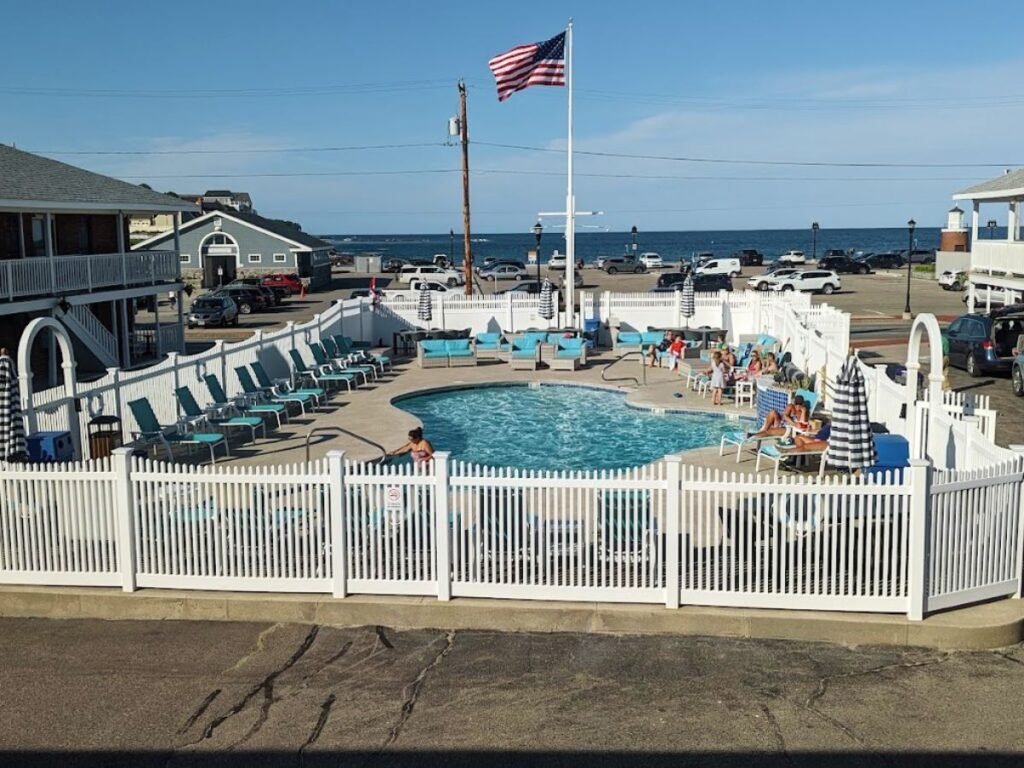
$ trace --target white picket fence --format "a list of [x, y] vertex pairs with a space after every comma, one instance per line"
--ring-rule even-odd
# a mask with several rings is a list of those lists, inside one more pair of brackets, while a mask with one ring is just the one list
[[928, 461], [916, 460], [903, 472], [868, 478], [767, 478], [684, 465], [679, 455], [646, 466], [614, 471], [547, 472], [485, 467], [454, 461], [440, 452], [430, 464], [389, 466], [348, 462], [339, 451], [311, 464], [274, 467], [188, 467], [133, 457], [120, 448], [112, 458], [71, 465], [7, 468], [0, 476], [0, 583], [331, 593], [340, 598], [352, 593], [649, 603], [904, 613], [918, 619], [926, 612], [1019, 592], [1021, 572], [1021, 489], [1024, 465], [1020, 457], [976, 471], [934, 471]]
[[[543, 329], [561, 327], [562, 313], [557, 313], [550, 321], [539, 314], [539, 296], [513, 292], [496, 295], [475, 295], [469, 296], [449, 292], [430, 294], [432, 303], [431, 317], [429, 321], [419, 320], [417, 299], [398, 301], [386, 299], [376, 305], [366, 302], [366, 309], [372, 322], [374, 339], [390, 343], [393, 332], [420, 328], [429, 329], [468, 330], [473, 334], [501, 331], [508, 333], [534, 328]], [[559, 298], [556, 290], [553, 295], [554, 306], [558, 307]]]

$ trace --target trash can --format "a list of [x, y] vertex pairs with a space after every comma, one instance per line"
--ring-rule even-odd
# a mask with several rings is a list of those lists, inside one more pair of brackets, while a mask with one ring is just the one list
[[600, 321], [596, 319], [584, 319], [583, 337], [587, 340], [590, 349], [593, 350], [598, 346], [599, 342]]
[[88, 424], [88, 439], [91, 458], [101, 458], [110, 456], [114, 449], [122, 446], [122, 436], [119, 417], [112, 415], [100, 415], [90, 420]]

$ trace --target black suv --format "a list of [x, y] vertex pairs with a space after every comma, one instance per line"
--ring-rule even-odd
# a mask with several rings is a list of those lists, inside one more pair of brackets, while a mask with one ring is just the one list
[[656, 288], [671, 288], [676, 285], [681, 285], [685, 280], [688, 272], [668, 272], [659, 275], [656, 284]]
[[758, 249], [742, 249], [732, 256], [739, 259], [741, 266], [759, 266], [763, 265], [764, 259], [763, 255]]
[[[694, 275], [693, 279], [694, 291], [698, 293], [705, 292], [717, 292], [721, 290], [729, 291], [733, 290], [731, 278], [727, 275]], [[671, 293], [682, 289], [683, 280], [674, 280], [663, 285], [661, 278], [672, 278], [682, 273], [667, 273], [659, 277], [658, 286], [649, 290], [650, 293]]]
[[1017, 304], [994, 310], [988, 314], [975, 313], [963, 315], [952, 322], [942, 333], [948, 344], [949, 365], [963, 368], [970, 376], [978, 376], [987, 372], [1005, 372], [1011, 369], [1014, 358], [1013, 352], [1017, 339], [1024, 331], [1024, 305]]
[[857, 274], [867, 274], [870, 270], [870, 266], [863, 261], [856, 260], [844, 255], [839, 256], [826, 256], [818, 260], [817, 265], [817, 269], [830, 270], [838, 273]]
[[871, 270], [882, 269], [901, 269], [905, 264], [903, 257], [898, 253], [877, 253], [865, 256], [862, 260]]
[[646, 267], [641, 263], [630, 257], [621, 256], [619, 257], [609, 257], [604, 259], [602, 268], [606, 273], [611, 275], [620, 272], [631, 272], [637, 274], [646, 272]]
[[289, 293], [284, 287], [273, 287], [264, 285], [261, 278], [238, 278], [228, 284], [228, 287], [245, 287], [250, 288], [259, 292], [264, 296], [268, 306], [276, 306], [283, 303], [284, 299], [288, 297]]

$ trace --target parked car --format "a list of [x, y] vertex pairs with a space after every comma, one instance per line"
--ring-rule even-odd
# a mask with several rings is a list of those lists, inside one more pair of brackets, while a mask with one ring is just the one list
[[639, 260], [647, 270], [662, 269], [664, 266], [663, 261], [659, 254], [652, 252], [645, 252], [640, 255]]
[[[584, 283], [581, 271], [577, 270], [573, 270], [573, 287], [578, 288], [583, 287]], [[559, 282], [559, 286], [564, 288], [567, 282], [564, 274], [562, 278]]]
[[274, 289], [283, 289], [286, 296], [301, 293], [303, 289], [303, 283], [301, 279], [297, 274], [291, 273], [279, 273], [265, 276], [262, 281], [264, 285]]
[[522, 261], [513, 259], [508, 259], [496, 257], [487, 257], [477, 266], [475, 271], [479, 272], [490, 269], [499, 265], [514, 265], [524, 269], [526, 268], [526, 264]]
[[402, 266], [397, 277], [398, 282], [407, 284], [416, 279], [425, 279], [442, 282], [451, 287], [464, 284], [465, 279], [462, 273], [453, 269], [445, 269], [432, 264], [422, 265], [410, 265]]
[[860, 259], [873, 271], [880, 269], [899, 269], [903, 267], [905, 262], [902, 256], [898, 253], [871, 253], [863, 255]]
[[[935, 253], [934, 249], [913, 249], [909, 254], [909, 261], [913, 264], [931, 264], [935, 263]], [[906, 260], [908, 251], [901, 252]]]
[[493, 281], [504, 280], [510, 280], [521, 281], [527, 278], [528, 274], [525, 267], [514, 264], [499, 263], [491, 267], [478, 271], [478, 275], [480, 279]]
[[1024, 305], [1017, 304], [994, 310], [988, 314], [976, 313], [963, 315], [952, 322], [942, 333], [948, 343], [949, 365], [964, 369], [971, 376], [978, 376], [988, 372], [1004, 372], [1012, 370], [1015, 360], [1013, 351], [1019, 337], [1024, 331]]
[[187, 319], [187, 328], [204, 327], [225, 327], [229, 325], [237, 326], [239, 310], [233, 299], [229, 296], [219, 296], [207, 294], [199, 297], [192, 302]]
[[854, 253], [852, 250], [848, 251], [841, 249], [836, 249], [826, 249], [823, 253], [821, 258], [832, 258], [850, 256]]
[[791, 267], [783, 267], [773, 271], [751, 277], [747, 282], [747, 286], [752, 289], [760, 291], [768, 291], [774, 283], [781, 279], [795, 274], [801, 270]]
[[777, 261], [788, 265], [804, 265], [807, 261], [804, 252], [797, 250], [790, 250], [780, 256]]
[[247, 287], [257, 291], [262, 294], [268, 307], [272, 307], [280, 305], [285, 297], [283, 291], [263, 285], [261, 278], [238, 278], [229, 283], [228, 287], [237, 286]]
[[208, 295], [230, 297], [235, 303], [240, 314], [244, 315], [265, 310], [268, 306], [266, 298], [261, 292], [249, 286], [243, 285], [229, 285], [221, 288]]
[[421, 285], [426, 285], [427, 290], [439, 293], [455, 292], [454, 288], [440, 281], [431, 279], [422, 279], [416, 278], [411, 282], [407, 288], [385, 289], [382, 294], [385, 301], [394, 302], [417, 301], [420, 295]]
[[1018, 345], [1018, 353], [1014, 359], [1011, 371], [1011, 376], [1013, 391], [1017, 397], [1024, 397], [1024, 352]]
[[974, 293], [975, 307], [1002, 307], [1019, 303], [1024, 301], [1024, 296], [1021, 292], [1006, 289], [1000, 286], [995, 286], [967, 281], [964, 286], [964, 290], [961, 300], [964, 304], [968, 304], [971, 294]]
[[543, 285], [542, 281], [533, 280], [529, 282], [521, 282], [512, 287], [504, 289], [499, 291], [495, 291], [495, 295], [502, 295], [508, 293], [524, 293], [530, 295], [535, 295], [540, 293]]
[[794, 265], [776, 260], [776, 261], [769, 263], [765, 270], [765, 274], [773, 274], [781, 270], [788, 269], [795, 269]]
[[967, 274], [962, 270], [944, 270], [938, 278], [938, 284], [945, 290], [961, 291], [967, 285]]
[[547, 263], [547, 268], [551, 270], [566, 270], [567, 256], [556, 251], [552, 254]]
[[638, 274], [646, 272], [646, 268], [644, 264], [630, 257], [623, 256], [605, 258], [600, 268], [610, 275], [620, 272], [626, 272]]
[[822, 270], [803, 270], [789, 276], [781, 278], [771, 285], [771, 290], [779, 292], [792, 291], [802, 291], [819, 292], [830, 295], [841, 288], [841, 280], [835, 272]]
[[385, 272], [393, 272], [397, 273], [407, 266], [429, 266], [434, 264], [431, 260], [419, 259], [412, 259], [396, 257], [392, 257], [387, 260], [382, 267]]
[[726, 274], [695, 274], [693, 282], [695, 292], [717, 292], [723, 290], [731, 292], [733, 289], [731, 277]]
[[741, 274], [742, 268], [739, 258], [729, 257], [727, 258], [718, 258], [703, 262], [695, 267], [694, 271], [696, 275], [727, 275], [730, 277], [736, 277]]
[[660, 274], [657, 279], [656, 284], [656, 288], [664, 288], [673, 289], [677, 285], [681, 286], [685, 281], [688, 271], [681, 271], [677, 272], [669, 272]]
[[750, 266], [762, 266], [764, 261], [763, 253], [756, 249], [743, 249], [732, 255], [740, 260], [741, 266], [745, 267]]
[[858, 261], [844, 254], [840, 256], [826, 256], [819, 260], [816, 265], [818, 269], [826, 270], [830, 270], [837, 273], [858, 274], [868, 274], [870, 270], [870, 266], [863, 261]]

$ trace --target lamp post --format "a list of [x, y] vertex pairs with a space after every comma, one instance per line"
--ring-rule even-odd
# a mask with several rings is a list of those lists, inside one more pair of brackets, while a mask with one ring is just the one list
[[540, 273], [540, 249], [543, 230], [542, 223], [538, 220], [532, 228], [535, 239], [536, 247], [536, 265], [538, 288], [541, 280]]
[[449, 265], [452, 266], [454, 262], [453, 263], [454, 253], [454, 230], [450, 228], [449, 239], [450, 237], [449, 252]]
[[990, 240], [994, 239], [994, 231], [998, 225], [997, 221], [993, 219], [987, 222], [987, 226], [989, 230], [990, 236]]
[[916, 225], [915, 221], [912, 219], [907, 222], [908, 232], [907, 271], [906, 294], [905, 306], [903, 314], [903, 318], [908, 320], [912, 318], [910, 300], [911, 284], [912, 258], [914, 238], [914, 232]]
[[816, 256], [816, 244], [818, 232], [820, 228], [819, 223], [815, 221], [816, 222], [812, 222], [811, 228], [812, 232], [812, 261], [817, 261]]
[[631, 229], [632, 243], [632, 254], [634, 261], [637, 259], [638, 253], [638, 229], [634, 224]]

